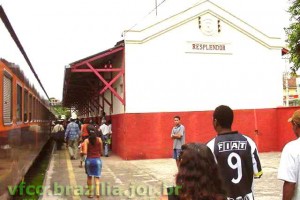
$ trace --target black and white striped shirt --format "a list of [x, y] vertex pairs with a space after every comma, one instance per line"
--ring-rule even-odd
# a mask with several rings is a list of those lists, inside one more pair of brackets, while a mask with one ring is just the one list
[[253, 140], [250, 138], [237, 132], [230, 132], [226, 133], [220, 134], [206, 144], [212, 151], [219, 166], [221, 175], [223, 179], [224, 185], [227, 190], [228, 194], [228, 199], [233, 200], [245, 199], [250, 200], [254, 199], [252, 191], [253, 177], [260, 177], [262, 174], [262, 170], [256, 146]]

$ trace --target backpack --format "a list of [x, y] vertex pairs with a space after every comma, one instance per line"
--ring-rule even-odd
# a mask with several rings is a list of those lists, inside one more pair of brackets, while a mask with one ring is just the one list
[[54, 133], [53, 138], [56, 142], [64, 142], [65, 132], [66, 131], [62, 130], [61, 126], [63, 125], [60, 125], [58, 132]]

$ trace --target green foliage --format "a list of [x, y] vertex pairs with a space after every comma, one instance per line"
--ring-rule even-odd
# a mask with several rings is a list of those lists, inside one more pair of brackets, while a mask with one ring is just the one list
[[290, 6], [288, 11], [291, 15], [290, 19], [291, 23], [289, 27], [284, 29], [288, 37], [287, 39], [290, 57], [290, 63], [291, 61], [294, 65], [291, 67], [292, 75], [295, 75], [300, 66], [300, 0], [291, 0], [291, 6]]
[[58, 115], [60, 119], [61, 115], [65, 115], [67, 119], [70, 118], [71, 115], [70, 110], [70, 109], [63, 107], [59, 105], [55, 105], [57, 106], [53, 106], [52, 108], [56, 116], [57, 115]]
[[299, 99], [295, 99], [295, 100], [289, 102], [290, 105], [288, 106], [299, 106], [300, 104], [300, 100]]

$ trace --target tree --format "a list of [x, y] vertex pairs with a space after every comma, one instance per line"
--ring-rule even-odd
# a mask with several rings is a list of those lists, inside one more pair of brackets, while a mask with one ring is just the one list
[[291, 0], [291, 5], [289, 8], [288, 12], [290, 13], [291, 17], [290, 19], [291, 23], [289, 27], [284, 29], [288, 37], [287, 39], [290, 57], [290, 63], [291, 61], [294, 65], [291, 67], [292, 75], [295, 75], [300, 66], [300, 0]]
[[60, 118], [61, 115], [65, 115], [67, 118], [68, 119], [71, 115], [70, 110], [66, 108], [59, 105], [56, 105], [54, 106], [53, 107], [54, 112], [57, 116], [58, 114]]

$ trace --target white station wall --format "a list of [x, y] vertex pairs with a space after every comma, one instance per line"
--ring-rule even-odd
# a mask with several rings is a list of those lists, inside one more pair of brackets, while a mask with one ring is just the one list
[[[222, 32], [213, 36], [205, 36], [198, 27], [198, 20], [194, 19], [159, 36], [142, 44], [138, 44], [126, 43], [126, 113], [162, 112], [213, 110], [217, 105], [225, 104], [230, 106], [235, 109], [266, 108], [278, 107], [282, 105], [282, 70], [284, 66], [284, 61], [281, 57], [281, 48], [270, 49], [226, 23], [222, 22], [221, 26]], [[229, 43], [230, 54], [218, 54], [188, 53], [187, 41], [208, 42], [216, 42]]]

